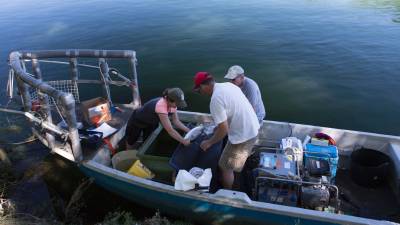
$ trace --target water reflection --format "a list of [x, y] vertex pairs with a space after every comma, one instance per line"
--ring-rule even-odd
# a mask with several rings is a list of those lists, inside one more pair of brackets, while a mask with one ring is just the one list
[[364, 7], [381, 10], [388, 13], [388, 14], [392, 14], [391, 19], [392, 21], [396, 23], [400, 23], [400, 1], [396, 0], [355, 0], [354, 2]]

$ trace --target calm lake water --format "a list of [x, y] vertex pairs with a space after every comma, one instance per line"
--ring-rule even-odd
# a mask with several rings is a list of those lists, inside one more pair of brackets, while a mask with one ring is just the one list
[[[72, 48], [115, 49], [131, 49], [137, 51], [139, 62], [138, 70], [142, 97], [144, 101], [161, 94], [165, 87], [179, 86], [184, 90], [189, 104], [188, 110], [208, 112], [208, 98], [192, 93], [192, 78], [197, 71], [210, 71], [220, 82], [230, 65], [237, 64], [243, 66], [247, 74], [259, 84], [267, 110], [267, 119], [389, 134], [400, 135], [400, 0], [270, 0], [266, 1], [250, 0], [189, 1], [185, 0], [110, 1], [88, 0], [52, 1], [48, 0], [36, 1], [20, 0], [8, 1], [2, 0], [0, 6], [0, 104], [6, 104], [5, 90], [8, 71], [7, 62], [8, 53], [13, 50], [65, 49]], [[129, 93], [118, 92], [117, 100], [129, 100]], [[1, 130], [0, 139], [6, 140], [10, 132]], [[0, 113], [1, 129], [8, 124]], [[63, 76], [57, 71], [53, 71], [50, 77], [55, 78]]]
[[[243, 65], [247, 75], [259, 84], [267, 110], [267, 119], [374, 132], [400, 135], [400, 97], [400, 0], [394, 0], [297, 0], [285, 1], [281, 0], [259, 1], [255, 0], [239, 1], [188, 1], [182, 0], [160, 1], [151, 0], [145, 1], [46, 1], [15, 1], [1, 1], [0, 12], [0, 49], [1, 103], [5, 101], [4, 92], [7, 74], [7, 56], [10, 51], [22, 49], [54, 49], [77, 48], [112, 49], [132, 49], [137, 51], [139, 62], [138, 68], [142, 98], [146, 100], [159, 95], [165, 87], [180, 86], [186, 93], [190, 110], [208, 112], [208, 98], [191, 93], [193, 75], [198, 71], [208, 71], [214, 74], [218, 81], [222, 81], [228, 67], [234, 64]], [[129, 93], [120, 93], [119, 98], [129, 98]]]

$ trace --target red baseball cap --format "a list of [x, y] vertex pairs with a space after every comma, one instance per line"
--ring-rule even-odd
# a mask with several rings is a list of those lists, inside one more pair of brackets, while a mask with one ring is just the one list
[[196, 74], [194, 78], [194, 88], [192, 89], [197, 90], [198, 90], [201, 84], [206, 81], [210, 79], [213, 79], [212, 75], [211, 75], [207, 72], [200, 72], [196, 73]]

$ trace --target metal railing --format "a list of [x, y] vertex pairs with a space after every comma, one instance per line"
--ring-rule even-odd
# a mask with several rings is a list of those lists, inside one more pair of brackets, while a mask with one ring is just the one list
[[[58, 90], [47, 82], [43, 82], [40, 66], [40, 62], [62, 64], [69, 64], [71, 82], [76, 88], [78, 83], [82, 83], [101, 84], [105, 98], [111, 102], [111, 97], [109, 85], [125, 86], [129, 86], [132, 92], [132, 103], [135, 108], [141, 105], [136, 66], [136, 52], [128, 50], [101, 50], [73, 49], [71, 50], [55, 50], [33, 51], [15, 51], [10, 53], [9, 58], [9, 63], [12, 71], [14, 72], [18, 89], [22, 99], [23, 108], [26, 113], [30, 113], [32, 109], [32, 98], [29, 89], [35, 89], [41, 109], [40, 118], [33, 119], [29, 117], [31, 122], [35, 122], [38, 126], [32, 128], [33, 133], [48, 147], [53, 151], [73, 161], [81, 161], [83, 157], [77, 125], [75, 98], [72, 94], [61, 90]], [[62, 113], [68, 126], [68, 133], [63, 142], [56, 140], [55, 135], [59, 135], [58, 129], [54, 129], [51, 113], [51, 98], [56, 107], [59, 106]], [[132, 76], [131, 80], [124, 77], [116, 70], [108, 66], [107, 60], [112, 58], [123, 59], [128, 60], [131, 74]], [[83, 66], [99, 69], [100, 73], [100, 80], [79, 80], [79, 67]], [[78, 58], [97, 58], [100, 66], [93, 66], [78, 63]], [[25, 61], [31, 61], [33, 74], [28, 73], [26, 69]], [[67, 58], [70, 62], [50, 61], [46, 59]], [[110, 73], [118, 76], [123, 81], [112, 81], [110, 78]], [[32, 112], [31, 116], [37, 115]]]

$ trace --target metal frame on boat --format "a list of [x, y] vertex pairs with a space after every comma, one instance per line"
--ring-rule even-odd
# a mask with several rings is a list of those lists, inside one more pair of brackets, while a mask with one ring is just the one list
[[[43, 81], [42, 72], [40, 66], [41, 59], [58, 58], [67, 58], [70, 69], [70, 81], [76, 86], [81, 83], [101, 84], [104, 91], [104, 95], [107, 100], [111, 100], [109, 85], [124, 85], [131, 88], [133, 101], [131, 102], [133, 108], [140, 106], [140, 99], [137, 76], [136, 65], [136, 55], [135, 51], [121, 50], [52, 50], [50, 51], [17, 51], [10, 53], [9, 59], [9, 63], [15, 76], [25, 112], [28, 113], [32, 111], [32, 97], [29, 91], [30, 88], [36, 91], [41, 109], [42, 107], [40, 118], [42, 124], [40, 128], [32, 127], [32, 131], [41, 141], [45, 145], [55, 152], [73, 161], [80, 162], [83, 158], [81, 145], [77, 127], [76, 103], [80, 99], [75, 99], [73, 95], [57, 89]], [[116, 82], [110, 79], [110, 71], [106, 59], [115, 58], [128, 60], [129, 64], [131, 68], [132, 80], [127, 80]], [[78, 64], [78, 58], [91, 58], [98, 59], [99, 66], [90, 66], [100, 70], [101, 75], [99, 80], [79, 80], [79, 66], [89, 66], [87, 65]], [[55, 107], [59, 106], [65, 118], [68, 128], [68, 132], [57, 127], [53, 122], [50, 102], [50, 98], [56, 102]], [[32, 65], [33, 74], [28, 73], [25, 65], [25, 61], [31, 61]], [[60, 135], [64, 141], [60, 142], [55, 139], [54, 134]], [[59, 61], [52, 61], [44, 60], [45, 63], [64, 63]], [[38, 115], [29, 114], [30, 118]], [[43, 127], [46, 131], [42, 132]]]

